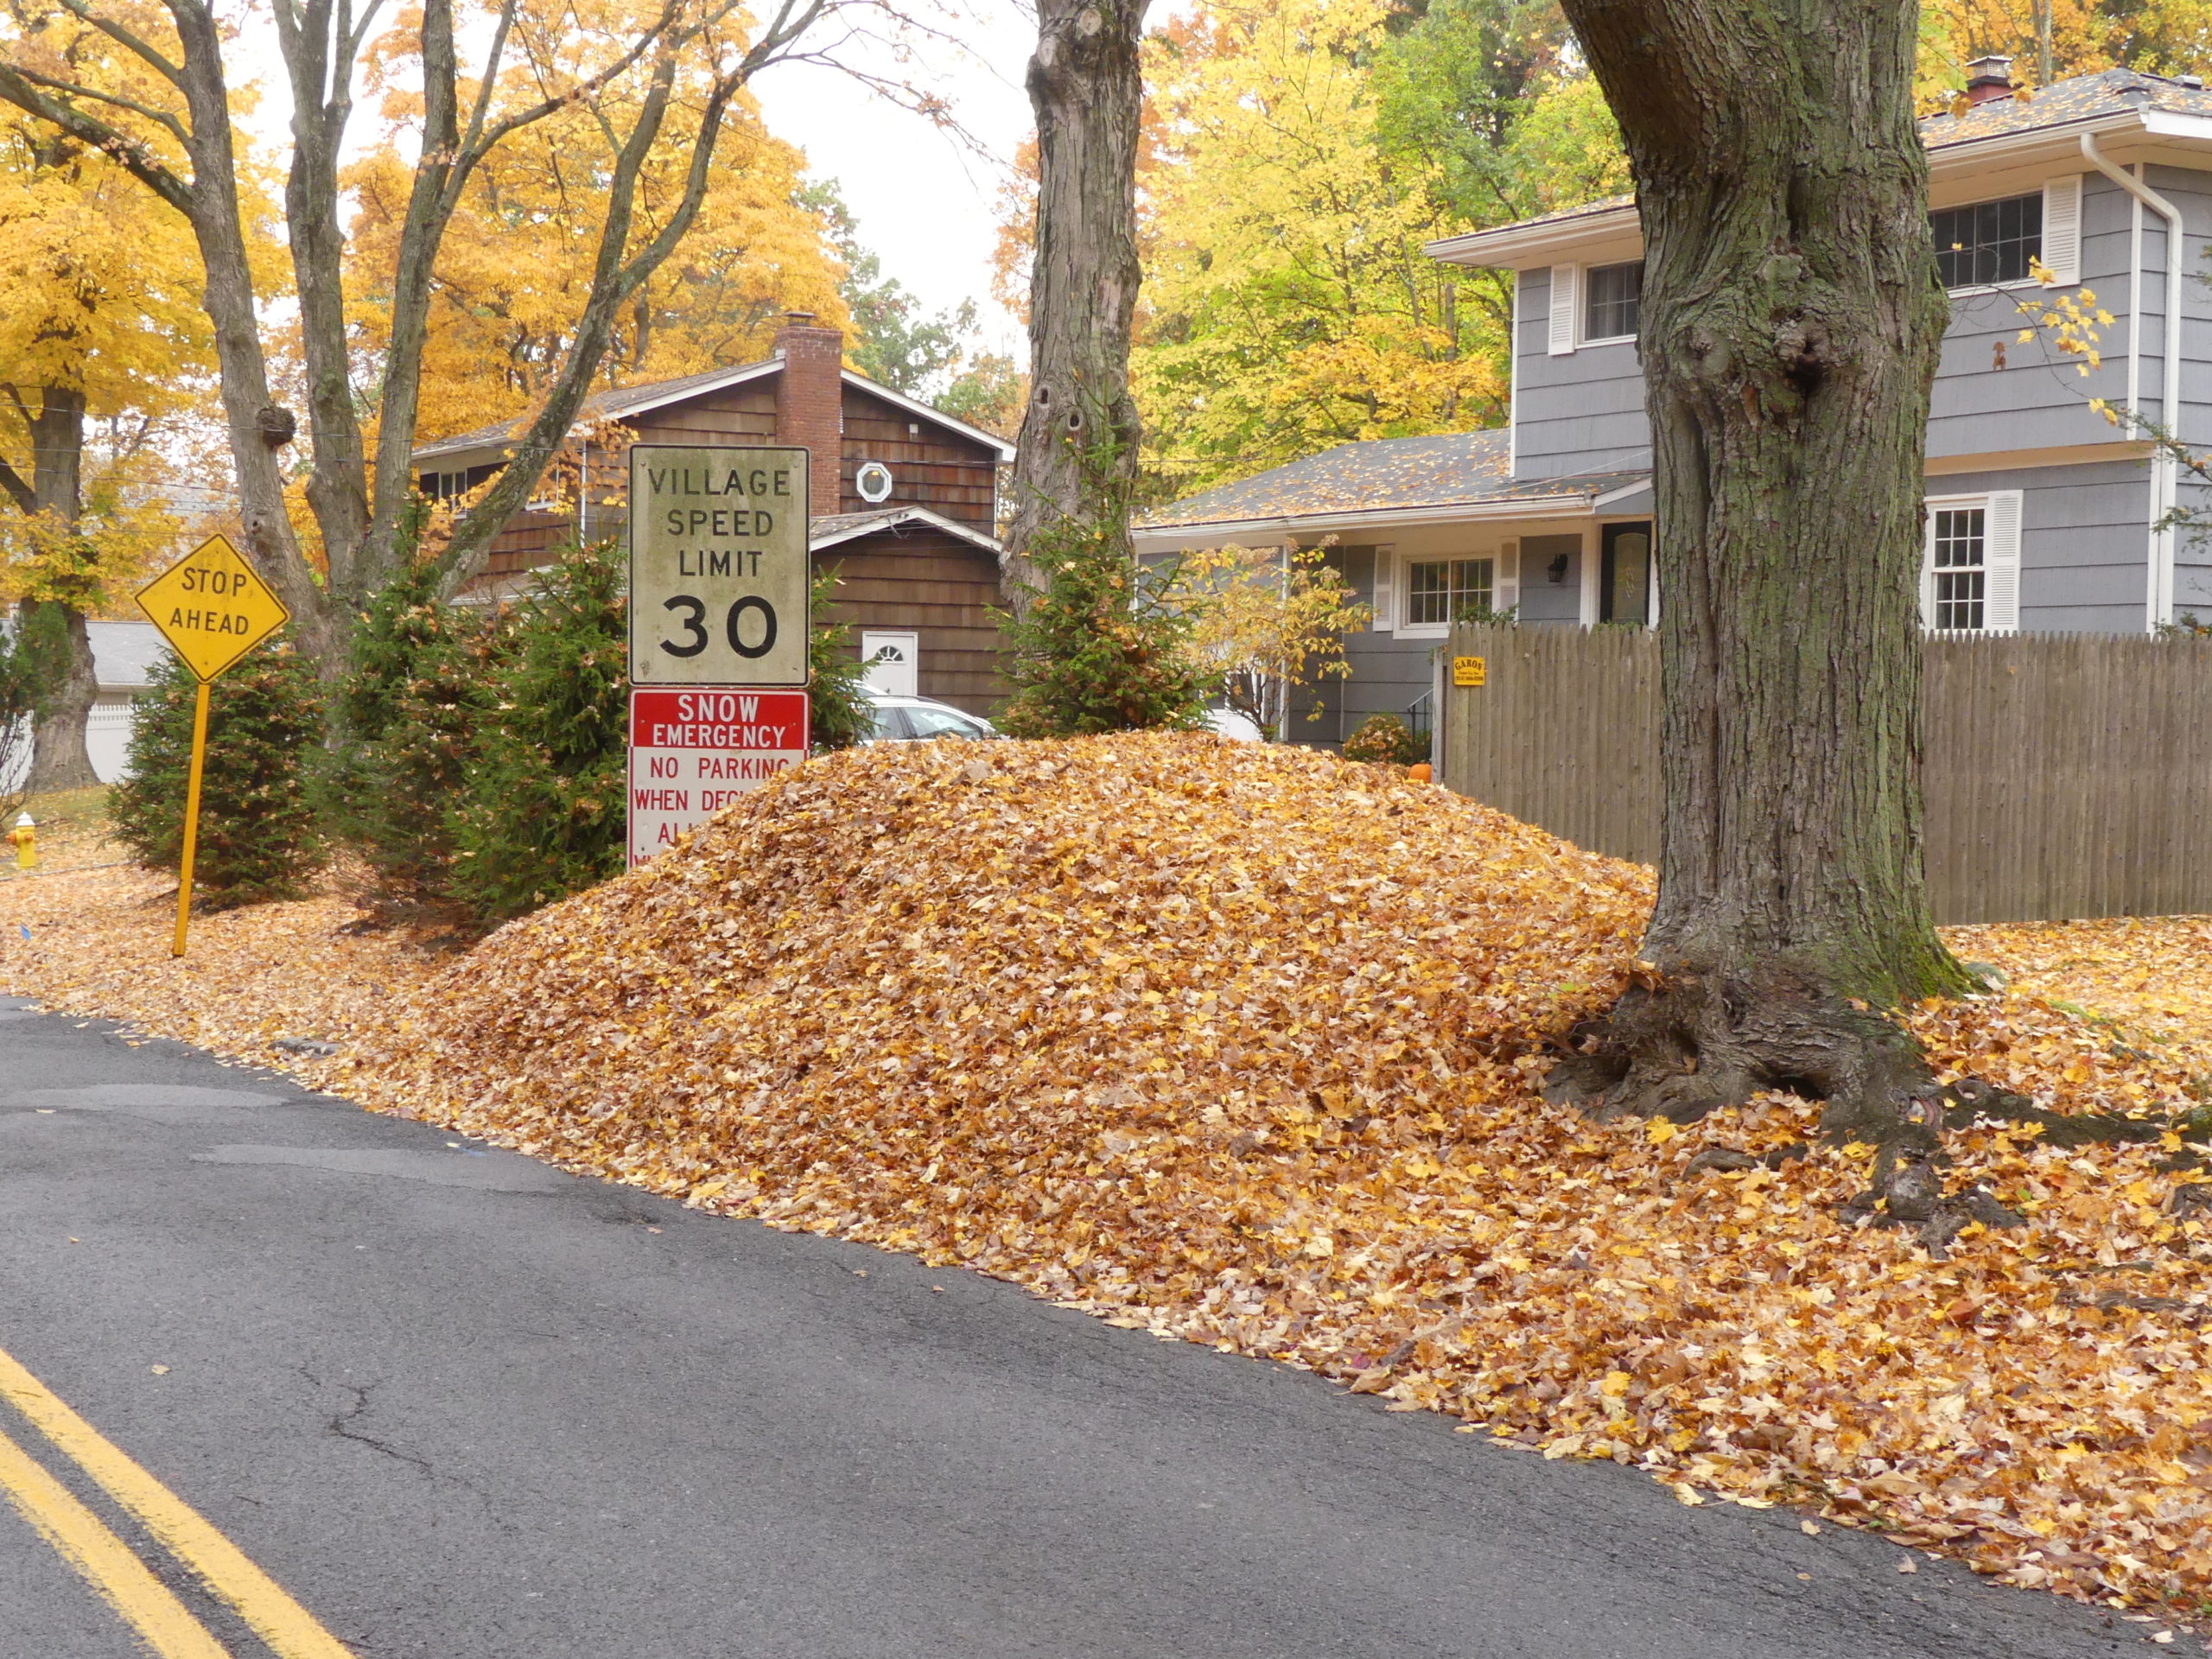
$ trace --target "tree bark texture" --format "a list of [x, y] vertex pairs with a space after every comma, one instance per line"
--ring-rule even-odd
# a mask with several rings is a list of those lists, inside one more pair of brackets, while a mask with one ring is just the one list
[[1772, 1085], [1828, 1098], [1833, 1124], [1928, 1091], [1916, 1049], [1878, 1012], [1969, 985], [1935, 934], [1923, 881], [1917, 580], [1928, 397], [1948, 313], [1927, 232], [1926, 166], [1911, 108], [1915, 8], [1889, 0], [1566, 0], [1566, 8], [1621, 125], [1633, 164], [1646, 247], [1640, 343], [1653, 439], [1662, 666], [1664, 796], [1659, 893], [1643, 954], [1656, 969], [1554, 1074], [1559, 1093], [1685, 1118]]
[[1125, 537], [1129, 483], [1136, 474], [1141, 428], [1127, 381], [1133, 314], [1141, 273], [1136, 240], [1135, 181], [1142, 98], [1140, 48], [1147, 0], [1039, 0], [1039, 42], [1025, 78], [1037, 123], [1039, 181], [1030, 306], [1032, 391], [1017, 442], [1013, 510], [1004, 570], [1009, 601], [1021, 610], [1037, 575], [1027, 551], [1041, 529], [1063, 517], [1109, 517]]
[[[26, 601], [23, 620], [28, 626], [39, 610], [58, 610], [66, 646], [60, 683], [52, 689], [43, 711], [34, 722], [32, 760], [25, 788], [31, 795], [92, 786], [99, 781], [89, 758], [86, 734], [90, 712], [97, 696], [97, 678], [84, 612], [65, 594]], [[27, 415], [33, 458], [29, 501], [19, 504], [73, 531], [81, 515], [85, 397], [75, 388], [51, 386], [42, 390], [37, 410]]]

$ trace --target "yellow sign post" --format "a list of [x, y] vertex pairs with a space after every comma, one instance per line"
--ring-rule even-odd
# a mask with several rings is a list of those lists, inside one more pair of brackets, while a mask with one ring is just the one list
[[1484, 686], [1486, 683], [1486, 658], [1480, 656], [1456, 656], [1453, 659], [1453, 685], [1461, 688]]
[[221, 535], [213, 536], [138, 591], [138, 605], [197, 678], [194, 732], [182, 835], [177, 918], [172, 955], [185, 954], [212, 681], [289, 620], [289, 613], [275, 592]]

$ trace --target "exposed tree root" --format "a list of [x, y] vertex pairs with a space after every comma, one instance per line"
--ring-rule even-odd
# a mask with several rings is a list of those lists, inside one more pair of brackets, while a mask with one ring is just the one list
[[1944, 1096], [1911, 1036], [1887, 1020], [1779, 974], [1756, 980], [1685, 973], [1630, 987], [1606, 1014], [1570, 1031], [1545, 1086], [1548, 1099], [1585, 1105], [1600, 1121], [1632, 1114], [1688, 1123], [1767, 1090], [1783, 1090], [1826, 1103], [1821, 1127], [1824, 1136], [1859, 1140], [1883, 1148], [1936, 1150]]
[[[1771, 1089], [1823, 1102], [1822, 1137], [1870, 1145], [1876, 1153], [1869, 1188], [1844, 1205], [1840, 1217], [1848, 1224], [1911, 1229], [1938, 1260], [1961, 1230], [1972, 1224], [2005, 1230], [2025, 1222], [1980, 1185], [1947, 1192], [1941, 1134], [1985, 1121], [2039, 1125], [2050, 1144], [2064, 1147], [2154, 1141], [2177, 1122], [2107, 1114], [2069, 1116], [2039, 1109], [2028, 1098], [1970, 1077], [1947, 1087], [1937, 1082], [1913, 1037], [1876, 1013], [1778, 976], [1758, 981], [1681, 973], [1633, 985], [1605, 1016], [1576, 1026], [1563, 1042], [1544, 1088], [1548, 1100], [1582, 1106], [1600, 1122], [1631, 1114], [1688, 1123]], [[1752, 1167], [1751, 1157], [1723, 1148], [1701, 1153], [1686, 1174]]]

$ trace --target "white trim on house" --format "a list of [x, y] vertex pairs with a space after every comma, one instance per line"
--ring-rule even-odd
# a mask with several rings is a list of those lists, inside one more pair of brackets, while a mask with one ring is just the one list
[[1576, 351], [1580, 337], [1581, 266], [1573, 263], [1553, 264], [1549, 274], [1548, 353], [1554, 356], [1570, 354]]
[[[1584, 493], [1411, 507], [1399, 507], [1132, 528], [1133, 540], [1139, 553], [1173, 552], [1226, 544], [1249, 536], [1317, 535], [1440, 521], [1454, 522], [1493, 519], [1551, 519], [1586, 518], [1594, 512], [1597, 498]], [[1642, 480], [1631, 487], [1646, 488], [1649, 483]]]
[[1374, 547], [1372, 559], [1372, 582], [1370, 631], [1381, 632], [1395, 632], [1398, 614], [1395, 601], [1396, 587], [1395, 548], [1394, 543], [1379, 543]]
[[2024, 492], [2015, 489], [1955, 495], [1933, 495], [1923, 498], [1923, 556], [1920, 577], [1921, 621], [1924, 630], [1937, 631], [1935, 551], [1939, 512], [1979, 510], [1983, 513], [1982, 549], [1982, 626], [1974, 629], [1945, 628], [1944, 632], [1998, 635], [2017, 633], [2019, 626], [2021, 549]]
[[[1471, 545], [1463, 549], [1427, 551], [1415, 555], [1398, 556], [1391, 550], [1393, 589], [1397, 596], [1392, 635], [1402, 639], [1444, 639], [1451, 632], [1452, 619], [1417, 624], [1407, 619], [1412, 591], [1410, 567], [1416, 564], [1446, 564], [1460, 561], [1485, 561], [1491, 565], [1491, 607], [1502, 608], [1498, 598], [1503, 553], [1499, 546]], [[1517, 571], [1517, 538], [1503, 544], [1512, 548]], [[1379, 569], [1384, 553], [1379, 547], [1376, 556]]]
[[810, 537], [809, 551], [816, 553], [863, 536], [909, 523], [924, 523], [995, 555], [1003, 551], [1001, 542], [971, 527], [918, 505], [836, 516], [842, 518], [866, 519], [864, 523], [850, 524], [828, 534]]
[[861, 388], [908, 412], [995, 449], [999, 461], [1005, 464], [1015, 461], [1015, 447], [998, 436], [849, 370], [840, 370], [843, 383]]
[[1931, 477], [1965, 473], [2016, 470], [2143, 460], [2152, 453], [2152, 446], [2146, 441], [2126, 441], [2093, 444], [1997, 451], [1980, 451], [1927, 458], [1923, 471]]

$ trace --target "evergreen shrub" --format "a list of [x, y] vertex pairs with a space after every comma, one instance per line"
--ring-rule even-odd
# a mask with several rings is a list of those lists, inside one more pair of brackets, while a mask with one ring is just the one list
[[1127, 531], [1131, 486], [1113, 475], [1110, 455], [1102, 451], [1085, 458], [1086, 517], [1063, 516], [1047, 524], [1027, 551], [1046, 581], [1042, 589], [1030, 588], [1027, 613], [1001, 617], [1014, 691], [998, 724], [1015, 737], [1055, 737], [1157, 728], [1194, 728], [1203, 723], [1212, 680], [1186, 647], [1194, 620], [1167, 601], [1175, 571], [1141, 563], [1132, 556]]
[[472, 752], [462, 760], [463, 792], [449, 822], [455, 850], [449, 879], [453, 893], [486, 922], [518, 915], [619, 874], [625, 866], [627, 714], [626, 559], [618, 539], [568, 551], [540, 573], [536, 591], [515, 608], [506, 624]]
[[[809, 639], [809, 696], [811, 748], [817, 753], [848, 748], [861, 741], [873, 729], [873, 712], [865, 680], [865, 667], [849, 647], [851, 624], [816, 622]], [[827, 614], [839, 582], [837, 569], [832, 566], [816, 574], [811, 582], [810, 611], [817, 619]]]
[[332, 830], [361, 856], [372, 874], [380, 905], [410, 911], [440, 910], [455, 903], [453, 872], [459, 849], [452, 824], [466, 789], [467, 768], [494, 705], [493, 686], [512, 631], [493, 607], [442, 605], [435, 598], [438, 571], [428, 563], [404, 569], [373, 598], [356, 625], [347, 671], [333, 703], [338, 740], [328, 760], [321, 792]]
[[1369, 715], [1344, 743], [1342, 752], [1348, 760], [1411, 766], [1429, 759], [1430, 745], [1427, 737], [1413, 733], [1396, 714], [1376, 714]]
[[[308, 772], [323, 734], [325, 696], [313, 664], [282, 637], [257, 647], [213, 683], [194, 865], [194, 882], [212, 908], [302, 896], [310, 876], [327, 861], [327, 846], [311, 795]], [[198, 680], [180, 658], [165, 653], [137, 709], [130, 747], [130, 773], [111, 794], [111, 810], [118, 837], [147, 868], [175, 872], [180, 864]]]

